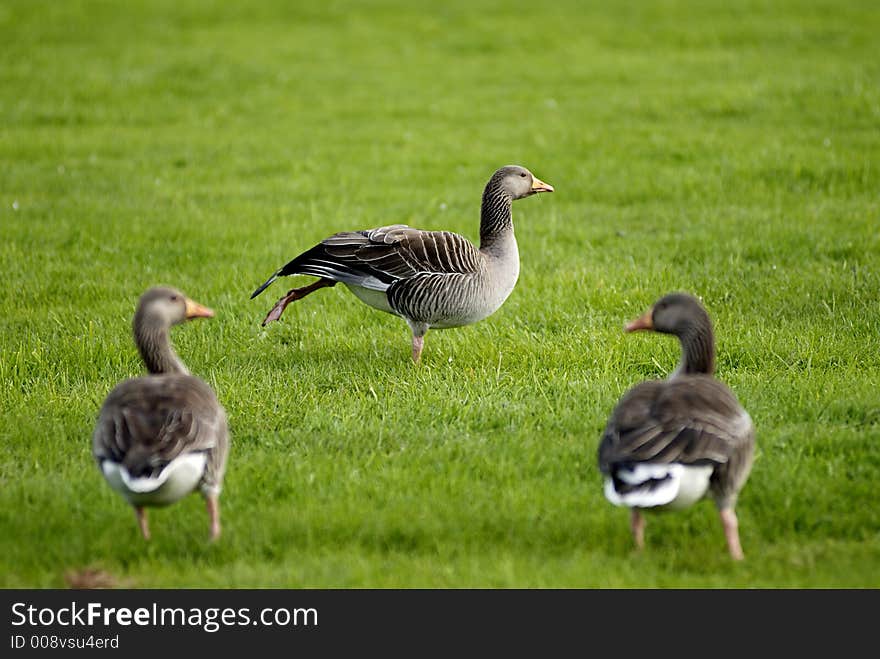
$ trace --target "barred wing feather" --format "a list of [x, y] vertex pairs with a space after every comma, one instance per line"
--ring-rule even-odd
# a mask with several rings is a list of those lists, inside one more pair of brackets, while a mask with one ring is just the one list
[[403, 225], [391, 225], [370, 230], [337, 233], [291, 261], [280, 270], [276, 275], [306, 274], [328, 278], [377, 290], [387, 290], [392, 283], [424, 273], [451, 274], [466, 274], [478, 272], [480, 265], [480, 253], [472, 243], [462, 236], [446, 231], [423, 231]]
[[695, 376], [669, 381], [645, 382], [631, 389], [618, 404], [609, 421], [599, 447], [599, 462], [602, 473], [609, 473], [614, 464], [650, 463], [661, 464], [679, 463], [687, 465], [712, 463], [723, 464], [751, 439], [752, 427], [751, 420], [725, 385], [709, 377]]
[[117, 386], [108, 397], [102, 408], [93, 437], [93, 455], [99, 461], [110, 460], [124, 466], [132, 477], [155, 475], [176, 458], [184, 454], [211, 450], [226, 438], [225, 416], [210, 388], [198, 378], [182, 376], [150, 376], [128, 380]]

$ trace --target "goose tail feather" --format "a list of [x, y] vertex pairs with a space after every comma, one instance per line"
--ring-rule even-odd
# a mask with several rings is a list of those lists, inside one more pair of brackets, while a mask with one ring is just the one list
[[708, 489], [710, 476], [714, 468], [710, 465], [656, 464], [641, 463], [614, 466], [610, 476], [606, 479], [604, 492], [607, 499], [614, 505], [641, 508], [682, 508], [690, 505], [704, 496]]
[[102, 472], [112, 488], [121, 494], [133, 504], [165, 505], [177, 500], [194, 489], [201, 480], [207, 464], [207, 455], [203, 452], [196, 452], [177, 457], [157, 473], [141, 476], [132, 476], [124, 464], [105, 459], [101, 465]]
[[277, 279], [282, 273], [283, 268], [277, 271], [265, 282], [254, 291], [250, 297], [250, 299], [253, 299], [261, 293]]

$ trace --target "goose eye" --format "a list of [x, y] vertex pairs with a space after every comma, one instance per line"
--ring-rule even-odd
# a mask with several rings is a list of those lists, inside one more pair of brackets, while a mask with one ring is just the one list
[[527, 174], [523, 172], [519, 175], [523, 178], [526, 178]]
[[179, 296], [175, 295], [172, 295], [169, 299], [173, 302], [175, 302], [179, 300]]

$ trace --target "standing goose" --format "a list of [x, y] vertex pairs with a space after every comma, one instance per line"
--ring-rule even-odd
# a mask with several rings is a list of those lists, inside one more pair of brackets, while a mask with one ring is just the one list
[[599, 468], [605, 476], [605, 496], [613, 504], [632, 508], [631, 525], [636, 547], [644, 546], [644, 520], [641, 509], [680, 509], [688, 507], [709, 493], [717, 506], [731, 556], [738, 561], [743, 558], [738, 531], [738, 520], [734, 509], [739, 492], [747, 480], [752, 464], [755, 434], [751, 418], [728, 387], [713, 377], [715, 362], [714, 338], [710, 318], [700, 303], [689, 295], [674, 292], [661, 298], [642, 316], [626, 325], [626, 331], [649, 330], [678, 336], [682, 347], [682, 360], [668, 380], [642, 382], [631, 389], [620, 400], [609, 419], [598, 449]]
[[93, 454], [107, 482], [134, 507], [141, 532], [146, 540], [150, 535], [145, 506], [164, 506], [175, 502], [199, 488], [205, 498], [210, 519], [210, 535], [213, 540], [220, 536], [219, 496], [224, 475], [229, 446], [226, 416], [213, 391], [204, 381], [191, 375], [172, 348], [169, 337], [170, 327], [190, 319], [214, 317], [213, 311], [189, 299], [179, 291], [158, 286], [142, 294], [133, 322], [134, 338], [149, 375], [126, 380], [116, 386], [104, 401], [93, 436]]
[[368, 230], [336, 233], [292, 260], [276, 272], [251, 295], [252, 300], [280, 276], [303, 274], [319, 277], [318, 281], [304, 287], [291, 290], [275, 304], [261, 324], [278, 320], [288, 304], [316, 290], [342, 282], [363, 302], [372, 307], [404, 318], [412, 330], [412, 359], [418, 363], [423, 347], [424, 337], [429, 328], [448, 328], [472, 324], [487, 317], [497, 310], [513, 290], [519, 274], [519, 259], [511, 213], [511, 202], [541, 192], [553, 192], [553, 187], [535, 178], [529, 170], [519, 166], [506, 166], [497, 170], [486, 185], [482, 199], [479, 249], [461, 235], [444, 231], [423, 231], [403, 225], [391, 225]]

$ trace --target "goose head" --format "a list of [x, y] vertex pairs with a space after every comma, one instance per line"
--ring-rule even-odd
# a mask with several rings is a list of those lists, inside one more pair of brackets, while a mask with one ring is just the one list
[[195, 318], [209, 318], [214, 316], [214, 311], [190, 299], [179, 290], [168, 287], [154, 287], [145, 292], [140, 298], [134, 321], [135, 327], [148, 325], [170, 327]]
[[512, 200], [520, 199], [537, 193], [554, 191], [553, 187], [537, 178], [526, 168], [516, 165], [510, 165], [498, 169], [490, 180], [489, 186], [495, 187]]
[[700, 302], [692, 296], [684, 293], [671, 293], [659, 299], [641, 316], [626, 324], [625, 329], [628, 332], [647, 330], [679, 336], [688, 334], [695, 330], [712, 326], [706, 311]]
[[714, 334], [711, 321], [703, 305], [693, 296], [682, 293], [671, 293], [659, 299], [641, 316], [626, 324], [625, 328], [627, 332], [646, 330], [677, 336], [682, 346], [682, 359], [677, 368], [670, 377], [675, 377], [682, 374], [713, 374], [715, 366]]

